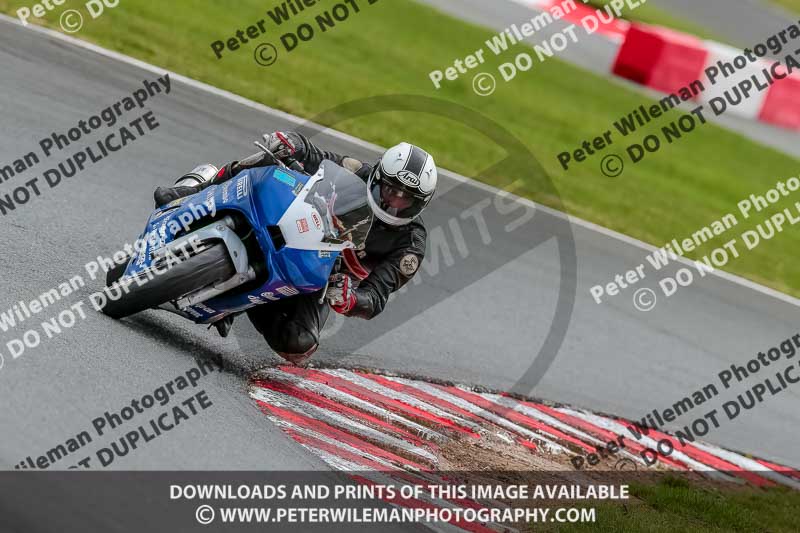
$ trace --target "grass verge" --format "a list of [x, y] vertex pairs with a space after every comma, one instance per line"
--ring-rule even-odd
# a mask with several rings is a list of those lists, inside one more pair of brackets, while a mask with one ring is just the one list
[[800, 493], [786, 489], [761, 490], [748, 488], [744, 489], [724, 490], [695, 487], [683, 479], [667, 478], [656, 484], [632, 484], [630, 488], [631, 499], [624, 505], [614, 502], [590, 506], [596, 509], [596, 522], [580, 524], [546, 524], [536, 525], [535, 530], [539, 532], [557, 531], [564, 533], [583, 532], [652, 533], [692, 532], [697, 531], [720, 533], [748, 533], [755, 532], [788, 533], [797, 531], [797, 516], [794, 510], [800, 503]]
[[[762, 194], [779, 180], [798, 174], [797, 160], [709, 123], [627, 169], [622, 176], [611, 180], [600, 173], [598, 156], [563, 172], [555, 156], [579, 147], [580, 143], [612, 129], [613, 122], [641, 105], [649, 106], [653, 101], [630, 89], [552, 58], [500, 86], [491, 97], [478, 97], [472, 90], [472, 72], [436, 91], [427, 75], [483, 47], [492, 32], [460, 21], [408, 0], [383, 0], [372, 5], [359, 0], [360, 12], [288, 53], [282, 51], [276, 64], [266, 69], [253, 62], [253, 41], [216, 60], [210, 46], [265, 18], [267, 34], [261, 39], [279, 45], [279, 36], [332, 6], [325, 1], [277, 28], [264, 12], [275, 5], [257, 0], [223, 0], [199, 4], [188, 0], [123, 2], [94, 20], [88, 18], [78, 37], [307, 118], [347, 100], [381, 94], [417, 94], [445, 99], [477, 110], [512, 132], [540, 159], [569, 213], [657, 245], [686, 237], [729, 212], [736, 212], [737, 202], [753, 193]], [[472, 176], [503, 157], [503, 148], [490, 145], [481, 133], [457, 123], [417, 113], [392, 112], [338, 124], [336, 128], [386, 147], [404, 139], [430, 149], [441, 166]], [[730, 263], [725, 269], [800, 297], [800, 264], [794, 252], [800, 245], [800, 232], [787, 230]], [[524, 185], [515, 192], [547, 205], [559, 207], [561, 202], [543, 187], [545, 176], [521, 169], [516, 175], [487, 175], [480, 178], [500, 186], [520, 178]], [[610, 150], [622, 154], [627, 143], [635, 142], [681, 115], [673, 111], [627, 139], [618, 137]], [[488, 52], [482, 70], [497, 73], [498, 64], [512, 60], [523, 49], [520, 45], [497, 57]], [[67, 0], [62, 8], [48, 14], [42, 23], [56, 28], [63, 9], [85, 10], [81, 1]], [[699, 248], [692, 257], [701, 257], [728, 240], [724, 235]], [[12, 14], [25, 0], [0, 0], [0, 10]], [[763, 213], [738, 225], [736, 234], [763, 218]], [[791, 197], [768, 209], [769, 214], [794, 203]]]
[[771, 3], [778, 5], [782, 7], [795, 14], [800, 14], [800, 0], [771, 0]]

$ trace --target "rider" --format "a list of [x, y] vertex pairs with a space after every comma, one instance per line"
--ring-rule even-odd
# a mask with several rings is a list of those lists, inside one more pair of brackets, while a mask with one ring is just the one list
[[[298, 163], [308, 175], [316, 173], [323, 160], [330, 160], [354, 173], [366, 182], [365, 194], [376, 218], [363, 248], [352, 254], [343, 254], [350, 272], [333, 275], [323, 300], [320, 293], [302, 295], [248, 309], [248, 317], [274, 351], [293, 364], [301, 364], [308, 360], [318, 347], [321, 333], [331, 308], [342, 315], [370, 319], [382, 312], [390, 295], [402, 287], [417, 273], [425, 252], [427, 232], [419, 215], [434, 197], [437, 181], [437, 170], [433, 157], [422, 149], [404, 142], [388, 150], [373, 164], [319, 149], [300, 133], [279, 131], [264, 136], [268, 148], [277, 158], [289, 164]], [[268, 156], [263, 152], [240, 161], [235, 161], [218, 170], [211, 165], [205, 165], [179, 179], [174, 188], [157, 188], [154, 194], [157, 207], [230, 179], [245, 169], [270, 165]], [[232, 316], [217, 325], [220, 335], [227, 336], [232, 323]]]

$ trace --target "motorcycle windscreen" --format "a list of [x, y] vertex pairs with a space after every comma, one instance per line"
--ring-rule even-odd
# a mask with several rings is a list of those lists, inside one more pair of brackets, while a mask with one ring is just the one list
[[305, 201], [316, 209], [321, 216], [324, 234], [323, 242], [334, 244], [352, 243], [357, 248], [364, 245], [373, 221], [373, 214], [367, 199], [367, 187], [365, 182], [353, 173], [331, 161], [325, 160], [322, 164], [324, 178], [313, 185], [306, 197]]

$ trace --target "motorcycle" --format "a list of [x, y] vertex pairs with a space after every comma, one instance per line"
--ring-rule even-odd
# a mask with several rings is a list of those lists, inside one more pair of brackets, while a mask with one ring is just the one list
[[308, 175], [294, 162], [289, 168], [260, 143], [255, 144], [267, 154], [269, 166], [243, 170], [225, 183], [213, 185], [194, 195], [179, 199], [153, 211], [138, 242], [142, 243], [128, 261], [107, 273], [105, 314], [114, 318], [123, 318], [147, 309], [163, 309], [182, 316], [196, 323], [212, 325], [230, 315], [240, 313], [253, 307], [304, 294], [324, 293], [330, 277], [349, 261], [343, 255], [363, 246], [373, 221], [373, 214], [368, 204], [366, 183], [354, 174], [330, 161], [324, 161], [315, 175]]

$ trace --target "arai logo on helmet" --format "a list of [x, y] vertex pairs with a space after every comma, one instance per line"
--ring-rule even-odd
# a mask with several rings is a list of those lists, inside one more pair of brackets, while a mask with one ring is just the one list
[[406, 185], [417, 188], [421, 187], [420, 186], [420, 178], [415, 174], [407, 170], [402, 170], [397, 173], [397, 177], [400, 181]]

